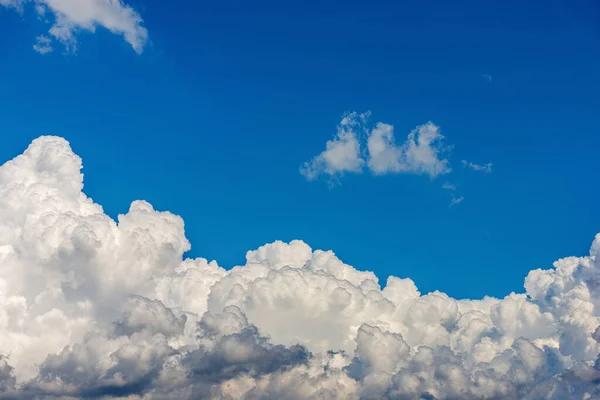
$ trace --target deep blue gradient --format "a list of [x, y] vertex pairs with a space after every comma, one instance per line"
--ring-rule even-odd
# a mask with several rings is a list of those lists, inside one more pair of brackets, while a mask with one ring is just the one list
[[[559, 257], [587, 254], [593, 235], [600, 231], [600, 97], [600, 7], [596, 1], [486, 1], [356, 2], [303, 1], [208, 2], [147, 0], [131, 3], [143, 16], [152, 43], [140, 57], [119, 37], [102, 30], [80, 34], [77, 55], [55, 52], [42, 57], [31, 49], [35, 37], [49, 28], [28, 9], [23, 16], [0, 7], [0, 159], [7, 160], [22, 152], [32, 139], [45, 133], [65, 136], [84, 161], [85, 191], [112, 216], [126, 212], [132, 199], [147, 199], [157, 208], [182, 215], [193, 248], [189, 255], [214, 259], [227, 268], [244, 262], [245, 251], [275, 240], [303, 239], [314, 248], [333, 249], [346, 264], [375, 271], [384, 283], [388, 275], [413, 278], [423, 293], [438, 289], [456, 297], [500, 296], [522, 289], [523, 278], [530, 269], [547, 268]], [[322, 151], [344, 112], [372, 110], [372, 120], [392, 123], [400, 141], [417, 125], [433, 120], [454, 148], [450, 156], [454, 172], [445, 179], [411, 175], [345, 176], [341, 185], [330, 190], [324, 182], [308, 182], [297, 172], [300, 164]], [[439, 187], [447, 180], [457, 185], [464, 203], [448, 209], [449, 194]], [[461, 158], [478, 163], [494, 162], [494, 171], [488, 175], [461, 168]], [[481, 78], [488, 73], [493, 82]]]

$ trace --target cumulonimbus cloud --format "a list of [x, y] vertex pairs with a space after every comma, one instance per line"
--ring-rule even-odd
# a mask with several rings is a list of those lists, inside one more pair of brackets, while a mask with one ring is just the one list
[[105, 28], [111, 32], [123, 36], [125, 40], [138, 53], [142, 53], [148, 39], [147, 29], [143, 25], [143, 21], [139, 13], [121, 0], [0, 0], [0, 5], [22, 11], [27, 4], [33, 4], [39, 17], [50, 20], [52, 24], [47, 35], [39, 35], [33, 49], [41, 54], [47, 54], [53, 50], [51, 44], [52, 38], [63, 44], [67, 51], [74, 51], [77, 47], [77, 41], [76, 36], [79, 31], [86, 31], [93, 32], [99, 27]]
[[39, 137], [21, 155], [0, 166], [0, 398], [35, 399], [71, 398], [176, 399], [589, 399], [600, 397], [600, 342], [600, 234], [595, 238], [588, 256], [560, 259], [551, 269], [531, 271], [525, 280], [525, 294], [512, 293], [502, 299], [456, 300], [438, 291], [422, 295], [411, 279], [390, 277], [382, 288], [373, 272], [358, 270], [342, 262], [332, 251], [312, 250], [304, 241], [274, 242], [247, 253], [245, 265], [226, 270], [202, 258], [184, 259], [183, 254], [190, 248], [180, 216], [155, 210], [147, 201], [133, 201], [128, 213], [113, 220], [83, 192], [82, 163], [62, 137]]

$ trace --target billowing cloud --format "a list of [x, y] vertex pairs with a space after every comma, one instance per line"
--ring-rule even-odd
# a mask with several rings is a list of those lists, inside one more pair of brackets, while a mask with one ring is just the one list
[[551, 269], [531, 271], [525, 279], [525, 294], [512, 293], [502, 299], [456, 300], [439, 291], [423, 294], [409, 278], [389, 277], [383, 287], [372, 272], [360, 271], [342, 262], [332, 251], [312, 250], [304, 241], [274, 242], [247, 253], [245, 264], [226, 271], [213, 261], [182, 258], [191, 245], [185, 237], [183, 219], [171, 213], [157, 211], [146, 201], [133, 201], [127, 213], [113, 220], [83, 192], [82, 162], [65, 140], [57, 137], [36, 138], [23, 154], [0, 166], [0, 398], [33, 399], [85, 398], [158, 399], [481, 399], [592, 399], [600, 397], [600, 284], [600, 234], [595, 238], [588, 256], [560, 259]]
[[461, 160], [463, 167], [465, 167], [471, 169], [475, 171], [480, 171], [486, 173], [491, 173], [493, 164], [489, 163], [481, 165], [470, 162], [466, 160]]
[[93, 32], [99, 27], [104, 28], [115, 34], [122, 35], [137, 53], [142, 53], [148, 39], [148, 33], [138, 12], [120, 0], [35, 0], [0, 0], [0, 5], [21, 10], [28, 4], [33, 4], [37, 14], [44, 19], [48, 19], [52, 24], [49, 30], [49, 36], [44, 35], [38, 36], [34, 49], [40, 53], [45, 54], [51, 51], [51, 38], [63, 44], [68, 51], [74, 51], [77, 47], [77, 41], [76, 36], [79, 31], [86, 31]]

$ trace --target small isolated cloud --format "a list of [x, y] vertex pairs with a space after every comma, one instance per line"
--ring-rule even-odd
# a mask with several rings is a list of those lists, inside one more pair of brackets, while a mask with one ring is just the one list
[[[339, 125], [336, 136], [331, 140], [327, 141], [324, 151], [303, 165], [299, 171], [309, 180], [313, 180], [322, 175], [326, 175], [330, 178], [337, 178], [347, 172], [361, 173], [365, 164], [374, 175], [381, 175], [391, 173], [407, 173], [428, 175], [432, 178], [451, 172], [449, 161], [441, 155], [450, 148], [443, 145], [444, 136], [441, 135], [439, 127], [431, 122], [417, 127], [409, 134], [405, 142], [400, 145], [395, 144], [393, 125], [378, 122], [371, 130], [366, 126], [370, 112], [360, 114], [353, 112], [345, 116]], [[366, 137], [366, 151], [364, 147], [364, 137]]]
[[448, 182], [447, 182], [442, 185], [442, 189], [444, 189], [450, 192], [450, 196], [451, 198], [450, 202], [449, 207], [450, 208], [463, 202], [464, 198], [465, 197], [455, 195], [457, 188], [455, 185]]
[[337, 133], [334, 139], [327, 141], [325, 150], [317, 156], [303, 165], [300, 169], [301, 174], [305, 176], [308, 180], [313, 180], [323, 174], [327, 175], [331, 178], [336, 178], [347, 172], [361, 173], [364, 162], [361, 156], [360, 143], [358, 137], [357, 130], [362, 129], [369, 113], [360, 114], [353, 112], [344, 116], [337, 129]]
[[49, 53], [53, 51], [53, 47], [51, 45], [51, 39], [45, 35], [41, 35], [36, 38], [36, 43], [33, 47], [35, 51], [43, 55]]
[[[38, 0], [34, 2], [30, 0], [0, 0], [0, 5], [21, 10], [26, 4], [34, 3], [34, 7], [38, 15], [46, 17], [51, 14], [54, 20], [48, 32], [49, 36], [40, 35], [34, 49], [44, 55], [50, 47], [50, 38], [63, 44], [67, 51], [75, 51], [77, 47], [77, 41], [76, 36], [79, 31], [95, 32], [98, 27], [104, 28], [115, 34], [122, 35], [137, 53], [142, 53], [148, 39], [148, 34], [141, 17], [133, 8], [127, 5], [121, 0]], [[42, 43], [39, 42], [40, 36], [44, 38]]]
[[468, 161], [466, 160], [462, 160], [462, 165], [475, 171], [480, 171], [486, 173], [491, 173], [493, 164], [492, 163], [488, 163], [483, 165], [479, 165]]
[[443, 145], [444, 136], [441, 135], [439, 127], [431, 122], [429, 122], [414, 129], [403, 144], [399, 146], [395, 144], [393, 126], [379, 122], [370, 133], [367, 143], [369, 156], [368, 165], [371, 171], [377, 175], [389, 173], [403, 173], [426, 174], [432, 178], [451, 172], [448, 160], [440, 156], [446, 149]]
[[485, 74], [481, 75], [481, 78], [485, 81], [491, 83], [493, 80], [492, 76], [488, 74]]
[[245, 263], [228, 271], [202, 258], [183, 258], [190, 247], [182, 218], [167, 211], [157, 211], [146, 201], [134, 201], [116, 220], [105, 214], [102, 207], [83, 193], [82, 161], [60, 137], [42, 137], [35, 140], [22, 154], [0, 166], [0, 399], [127, 399], [161, 400], [352, 399], [563, 400], [600, 398], [600, 289], [600, 233], [596, 237], [587, 256], [563, 258], [547, 268], [529, 271], [521, 294], [512, 293], [502, 298], [455, 299], [440, 291], [422, 293], [411, 279], [391, 276], [381, 283], [375, 274], [344, 263], [331, 251], [314, 250], [302, 241], [276, 241], [247, 252]]
[[452, 196], [451, 201], [449, 207], [452, 207], [459, 204], [463, 202], [464, 198], [465, 197], [456, 197]]

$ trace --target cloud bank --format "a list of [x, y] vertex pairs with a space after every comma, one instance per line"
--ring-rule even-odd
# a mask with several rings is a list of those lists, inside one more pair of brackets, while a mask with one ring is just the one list
[[332, 251], [312, 250], [304, 241], [274, 242], [247, 253], [245, 264], [226, 271], [214, 261], [182, 257], [190, 248], [180, 216], [154, 210], [146, 201], [133, 201], [128, 213], [113, 220], [83, 192], [82, 161], [60, 137], [39, 137], [21, 155], [0, 166], [0, 398], [15, 399], [329, 399], [600, 399], [600, 306], [600, 234], [593, 242], [588, 256], [561, 258], [551, 269], [530, 271], [525, 280], [525, 294], [512, 293], [502, 299], [456, 300], [440, 292], [422, 294], [409, 278], [390, 277], [383, 286], [372, 272], [361, 271], [340, 261]]
[[54, 50], [51, 45], [52, 39], [60, 42], [67, 51], [75, 51], [77, 47], [77, 41], [76, 36], [79, 31], [95, 32], [98, 27], [104, 28], [115, 34], [123, 36], [125, 40], [138, 53], [142, 53], [148, 39], [148, 33], [138, 12], [120, 0], [0, 0], [0, 5], [22, 11], [27, 4], [33, 4], [36, 12], [41, 19], [51, 21], [52, 24], [47, 35], [38, 36], [33, 49], [41, 54], [46, 54]]

